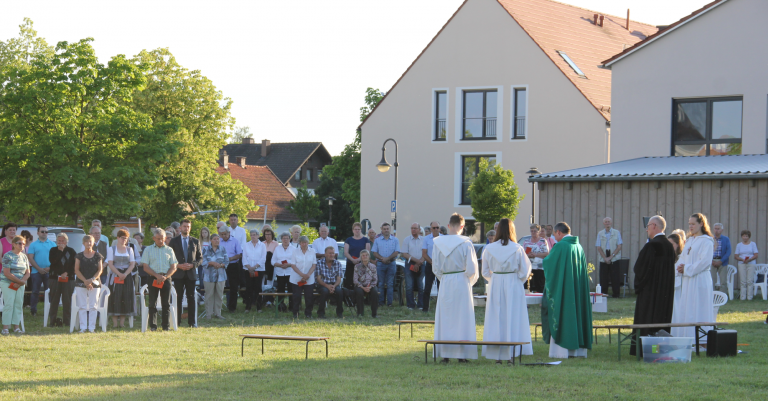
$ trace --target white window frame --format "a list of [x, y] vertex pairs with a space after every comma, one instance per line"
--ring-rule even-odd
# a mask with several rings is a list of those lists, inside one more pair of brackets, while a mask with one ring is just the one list
[[[456, 87], [455, 116], [454, 120], [456, 125], [455, 130], [455, 143], [478, 142], [502, 142], [503, 134], [499, 136], [499, 133], [503, 133], [503, 112], [504, 86], [476, 86], [472, 87]], [[473, 90], [497, 90], [497, 132], [496, 139], [472, 140], [464, 140], [462, 131], [463, 125], [463, 92]]]
[[[511, 85], [510, 104], [511, 104], [510, 111], [510, 118], [511, 122], [510, 127], [510, 135], [509, 137], [512, 142], [525, 142], [529, 139], [530, 111], [529, 104], [530, 94], [529, 85]], [[526, 110], [525, 139], [519, 139], [515, 138], [514, 133], [516, 121], [515, 122], [516, 102], [515, 95], [517, 89], [524, 89], [526, 92], [525, 106]]]
[[[432, 88], [431, 95], [432, 96], [431, 103], [432, 104], [431, 111], [431, 123], [430, 142], [435, 143], [447, 143], [448, 141], [450, 130], [450, 117], [449, 119], [450, 112], [449, 108], [450, 100], [450, 88]], [[435, 140], [436, 123], [437, 109], [436, 96], [438, 92], [444, 92], [446, 95], [446, 136], [445, 140]]]
[[463, 156], [484, 155], [491, 155], [495, 156], [497, 165], [501, 165], [503, 168], [502, 159], [502, 151], [487, 151], [485, 152], [455, 152], [454, 161], [454, 207], [461, 208], [466, 208], [462, 210], [469, 210], [463, 213], [466, 219], [475, 219], [469, 215], [472, 209], [471, 205], [465, 205], [461, 204], [462, 166], [462, 160]]

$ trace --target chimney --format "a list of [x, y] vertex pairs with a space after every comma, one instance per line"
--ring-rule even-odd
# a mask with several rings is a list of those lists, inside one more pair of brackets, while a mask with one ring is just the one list
[[602, 27], [603, 27], [604, 16], [602, 15], [600, 15], [599, 18], [599, 26]]
[[627, 15], [626, 24], [625, 28], [629, 31], [630, 14], [630, 9], [627, 10]]
[[246, 157], [242, 156], [237, 156], [236, 159], [237, 164], [242, 168], [245, 169], [246, 163]]
[[242, 144], [254, 144], [255, 142], [255, 140], [251, 137], [247, 137], [242, 139]]
[[226, 169], [228, 170], [228, 161], [229, 157], [226, 151], [222, 151], [222, 166]]
[[265, 157], [269, 154], [270, 140], [268, 140], [264, 139], [263, 141], [262, 139], [261, 153], [261, 157]]
[[594, 18], [593, 20], [593, 24], [596, 25], [598, 24], [598, 18], [599, 16], [596, 12], [593, 17]]

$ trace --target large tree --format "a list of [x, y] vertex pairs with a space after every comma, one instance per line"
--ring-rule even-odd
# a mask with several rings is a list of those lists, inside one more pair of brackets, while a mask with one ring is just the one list
[[98, 62], [89, 38], [73, 43], [59, 42], [52, 53], [47, 52], [43, 43], [32, 40], [34, 51], [22, 45], [27, 53], [25, 61], [18, 58], [5, 63], [0, 70], [0, 166], [3, 173], [0, 182], [0, 197], [6, 215], [11, 218], [27, 218], [31, 215], [42, 216], [54, 221], [66, 216], [76, 223], [79, 217], [86, 214], [105, 216], [132, 215], [140, 211], [140, 199], [153, 199], [160, 176], [159, 171], [166, 161], [177, 157], [180, 142], [174, 138], [179, 129], [179, 119], [173, 118], [155, 122], [147, 115], [128, 106], [132, 96], [144, 88], [146, 65], [121, 55], [114, 56], [105, 66]]
[[[352, 235], [352, 224], [356, 221], [349, 202], [343, 200], [343, 189], [344, 177], [336, 177], [328, 178], [323, 174], [315, 191], [316, 196], [319, 198], [321, 213], [319, 219], [324, 222], [330, 220], [331, 226], [337, 228], [330, 231], [330, 235], [338, 240], [342, 241]], [[329, 208], [327, 200], [328, 197], [336, 198], [332, 207], [332, 215], [329, 216]]]
[[[323, 176], [331, 179], [339, 177], [343, 179], [341, 186], [341, 198], [348, 203], [355, 221], [359, 220], [360, 216], [360, 201], [361, 161], [361, 131], [357, 130], [354, 141], [346, 146], [339, 156], [333, 156], [332, 164], [323, 168]], [[366, 91], [365, 101], [366, 106], [360, 108], [360, 121], [363, 121], [383, 98], [385, 93], [378, 89], [374, 89], [369, 87]]]
[[513, 171], [504, 169], [498, 164], [490, 166], [487, 160], [481, 159], [478, 173], [469, 186], [469, 196], [471, 200], [472, 215], [477, 221], [491, 226], [502, 218], [515, 219], [518, 209], [518, 205], [524, 196], [518, 195], [518, 189], [514, 180]]
[[306, 223], [311, 219], [315, 219], [320, 216], [320, 201], [318, 197], [310, 192], [307, 187], [306, 180], [301, 180], [302, 186], [298, 190], [295, 199], [291, 200], [286, 208], [288, 210], [297, 216], [302, 221]]
[[149, 115], [156, 124], [171, 121], [178, 121], [180, 129], [169, 133], [169, 139], [182, 143], [178, 156], [168, 159], [159, 170], [160, 178], [156, 196], [144, 198], [144, 217], [149, 221], [164, 224], [198, 210], [221, 210], [220, 215], [225, 217], [232, 213], [238, 213], [243, 223], [248, 212], [259, 209], [247, 196], [249, 190], [244, 184], [226, 174], [222, 175], [216, 172], [219, 149], [224, 146], [236, 120], [230, 114], [232, 101], [224, 96], [199, 70], [188, 70], [180, 65], [167, 48], [150, 51], [142, 51], [135, 60], [148, 66], [146, 88], [134, 94], [132, 106], [136, 111]]
[[44, 39], [37, 36], [37, 32], [33, 28], [33, 24], [32, 20], [24, 17], [23, 24], [19, 25], [19, 37], [10, 39], [6, 41], [0, 41], [0, 69], [7, 67], [14, 67], [20, 69], [26, 69], [34, 59], [50, 59], [54, 54], [54, 48], [47, 43]]

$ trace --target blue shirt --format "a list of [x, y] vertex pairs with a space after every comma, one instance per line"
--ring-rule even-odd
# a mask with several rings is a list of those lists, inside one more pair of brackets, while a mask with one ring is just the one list
[[[35, 261], [40, 268], [48, 268], [51, 264], [49, 260], [49, 254], [51, 249], [56, 247], [56, 243], [53, 241], [47, 239], [44, 241], [37, 240], [29, 245], [27, 252], [29, 255], [33, 255]], [[32, 270], [31, 274], [39, 274], [38, 270], [33, 267], [30, 269]]]
[[[432, 234], [425, 236], [424, 239], [422, 248], [423, 250], [427, 250], [427, 254], [430, 259], [432, 258], [432, 254], [434, 245], [434, 238]], [[443, 234], [439, 234], [440, 237]]]
[[385, 239], [383, 236], [375, 239], [373, 246], [371, 251], [379, 254], [382, 258], [387, 258], [395, 252], [400, 252], [400, 245], [398, 240], [394, 237], [390, 235], [389, 239]]
[[722, 235], [718, 238], [711, 237], [715, 240], [716, 248], [713, 254], [713, 257], [717, 257], [719, 256], [723, 266], [727, 266], [732, 249], [731, 248], [731, 244], [729, 238], [726, 236]]
[[349, 253], [352, 257], [359, 258], [360, 252], [366, 248], [366, 245], [371, 241], [366, 237], [359, 239], [355, 239], [354, 237], [350, 237], [346, 239], [345, 243], [349, 245]]
[[[220, 240], [220, 246], [225, 248], [228, 256], [231, 257], [237, 255], [242, 255], [243, 251], [239, 240], [235, 239], [231, 234], [229, 240], [225, 241], [222, 237]], [[232, 262], [236, 262], [241, 260], [241, 258], [238, 258], [231, 261]]]

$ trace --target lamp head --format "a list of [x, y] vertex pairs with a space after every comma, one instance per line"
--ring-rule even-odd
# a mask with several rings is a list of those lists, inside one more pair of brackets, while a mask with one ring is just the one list
[[329, 197], [325, 199], [328, 201], [329, 206], [332, 206], [333, 205], [333, 201], [336, 199], [330, 196]]
[[530, 167], [532, 168], [525, 173], [531, 175], [537, 175], [542, 173], [535, 167]]
[[383, 150], [382, 152], [382, 158], [380, 162], [376, 165], [377, 169], [381, 172], [386, 172], [391, 168], [391, 164], [387, 163], [385, 155]]

